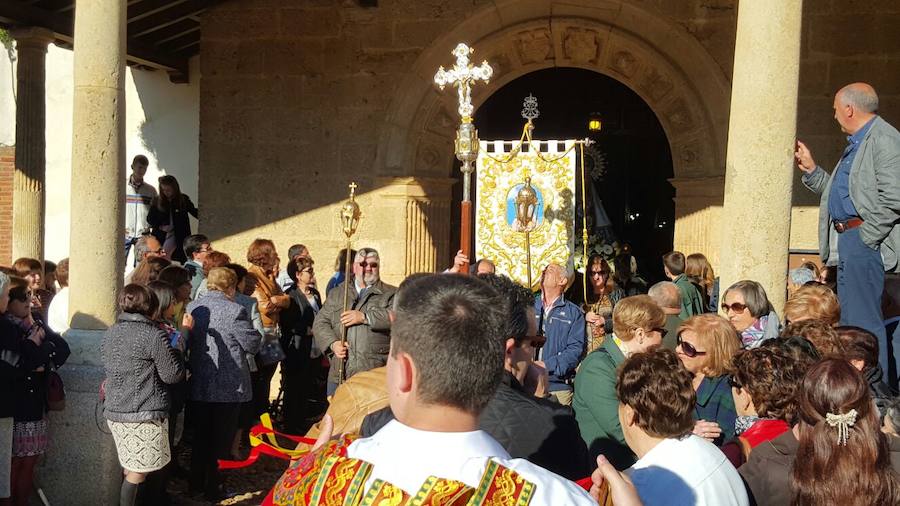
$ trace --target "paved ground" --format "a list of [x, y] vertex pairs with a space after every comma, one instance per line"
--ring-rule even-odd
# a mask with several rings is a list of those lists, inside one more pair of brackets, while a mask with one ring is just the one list
[[[223, 505], [259, 505], [287, 466], [287, 461], [263, 456], [253, 465], [243, 469], [223, 471], [227, 489], [241, 494], [233, 498], [217, 504]], [[174, 506], [196, 506], [212, 504], [199, 497], [189, 497], [188, 492], [188, 484], [186, 479], [174, 478], [170, 483], [168, 489]], [[190, 449], [180, 451], [178, 459], [184, 469], [188, 468], [190, 457]]]

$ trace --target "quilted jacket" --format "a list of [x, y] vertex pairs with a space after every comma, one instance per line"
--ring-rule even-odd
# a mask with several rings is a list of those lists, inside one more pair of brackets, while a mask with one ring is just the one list
[[136, 422], [167, 419], [170, 405], [169, 390], [166, 385], [176, 383], [184, 377], [184, 365], [177, 352], [170, 346], [167, 333], [154, 322], [142, 315], [133, 313], [123, 313], [118, 317], [118, 321], [105, 333], [101, 347], [101, 353], [106, 375], [106, 394], [104, 414], [108, 420], [120, 422]]

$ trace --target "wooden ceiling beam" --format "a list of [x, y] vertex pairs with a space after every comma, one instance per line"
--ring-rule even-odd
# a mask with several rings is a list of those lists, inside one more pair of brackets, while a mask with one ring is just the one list
[[200, 29], [200, 24], [190, 19], [186, 19], [149, 33], [141, 37], [135, 37], [135, 39], [148, 44], [158, 45], [171, 39], [182, 35], [186, 33]]
[[[73, 43], [73, 20], [70, 14], [58, 14], [23, 3], [17, 0], [0, 0], [0, 21], [13, 26], [36, 26], [45, 28], [53, 31], [58, 41], [69, 44]], [[188, 58], [170, 56], [142, 42], [129, 39], [127, 43], [127, 58], [129, 62], [169, 71], [171, 73], [187, 76], [188, 70]]]
[[154, 31], [159, 30], [187, 18], [199, 14], [209, 7], [221, 2], [221, 0], [187, 0], [176, 4], [171, 7], [133, 22], [129, 22], [128, 31], [131, 37], [140, 37]]
[[155, 14], [161, 12], [187, 0], [141, 0], [128, 5], [127, 20], [130, 23]]

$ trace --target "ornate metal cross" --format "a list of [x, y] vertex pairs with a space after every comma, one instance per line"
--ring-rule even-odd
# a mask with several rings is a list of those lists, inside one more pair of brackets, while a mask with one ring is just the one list
[[478, 80], [488, 83], [493, 73], [492, 67], [484, 60], [480, 66], [475, 66], [470, 63], [469, 55], [474, 51], [464, 43], [459, 43], [451, 53], [456, 56], [456, 62], [452, 69], [446, 71], [442, 65], [435, 75], [434, 81], [442, 90], [446, 85], [451, 84], [457, 87], [459, 106], [458, 111], [464, 123], [471, 122], [474, 109], [471, 100], [471, 87]]
[[538, 102], [537, 98], [531, 94], [523, 100], [523, 108], [521, 112], [521, 117], [529, 121], [530, 122], [539, 117]]

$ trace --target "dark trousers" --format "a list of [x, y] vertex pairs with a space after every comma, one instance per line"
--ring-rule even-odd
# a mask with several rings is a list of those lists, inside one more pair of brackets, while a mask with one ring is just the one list
[[264, 366], [258, 365], [258, 371], [251, 373], [253, 413], [254, 417], [254, 425], [262, 413], [268, 412], [270, 404], [270, 390], [271, 382], [277, 367], [277, 363]]
[[897, 391], [900, 387], [900, 322], [895, 321], [886, 326], [886, 333], [888, 337], [887, 345], [888, 368], [884, 370], [885, 376], [885, 380], [892, 390]]
[[214, 492], [220, 485], [217, 460], [230, 458], [229, 454], [237, 426], [241, 403], [216, 403], [192, 401], [192, 414], [195, 431], [191, 462], [190, 485], [193, 490], [208, 492]]
[[841, 325], [850, 325], [860, 327], [872, 333], [877, 337], [879, 345], [879, 363], [884, 371], [889, 371], [888, 346], [881, 305], [885, 279], [884, 267], [880, 252], [869, 247], [861, 241], [858, 227], [838, 235], [838, 246], [839, 260], [837, 278], [837, 286], [838, 296], [841, 307]]

